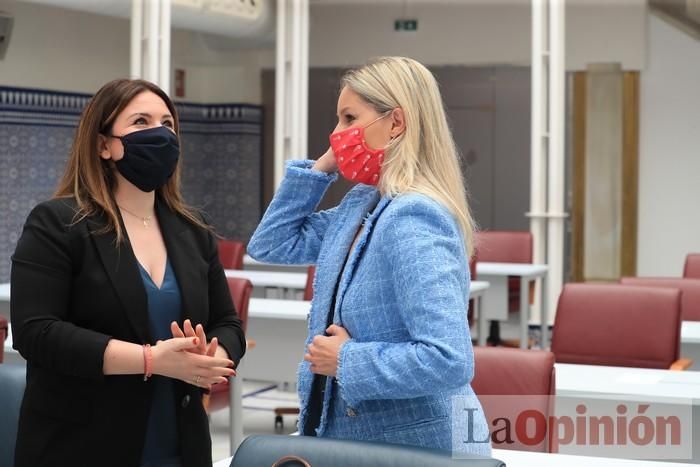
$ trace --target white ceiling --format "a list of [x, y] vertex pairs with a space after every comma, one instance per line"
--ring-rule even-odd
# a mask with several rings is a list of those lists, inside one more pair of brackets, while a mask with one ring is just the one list
[[[235, 38], [268, 38], [273, 31], [274, 19], [274, 12], [271, 6], [275, 0], [259, 0], [260, 14], [256, 20], [249, 17], [218, 14], [213, 12], [193, 10], [174, 1], [172, 7], [172, 27]], [[131, 0], [17, 0], [24, 3], [31, 3], [107, 16], [126, 18], [131, 18]]]
[[439, 6], [442, 5], [464, 5], [511, 4], [518, 3], [525, 4], [529, 4], [532, 0], [310, 0], [311, 6], [336, 5], [371, 4], [394, 5], [401, 6], [422, 5], [420, 6], [431, 5]]

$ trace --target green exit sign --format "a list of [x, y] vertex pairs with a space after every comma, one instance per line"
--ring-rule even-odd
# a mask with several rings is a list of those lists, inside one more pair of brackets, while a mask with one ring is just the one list
[[397, 19], [394, 23], [394, 31], [408, 31], [413, 32], [417, 31], [418, 25], [418, 19]]

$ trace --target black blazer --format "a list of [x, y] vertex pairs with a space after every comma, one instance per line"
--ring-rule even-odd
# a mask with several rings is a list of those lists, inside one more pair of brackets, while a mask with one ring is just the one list
[[[149, 330], [146, 293], [133, 251], [128, 242], [117, 248], [115, 232], [95, 233], [105, 225], [103, 214], [75, 221], [76, 203], [71, 197], [43, 202], [30, 213], [12, 259], [11, 288], [11, 318], [14, 346], [28, 362], [27, 385], [21, 410], [16, 449], [16, 467], [65, 466], [96, 466], [135, 467], [140, 465], [152, 393], [151, 386], [141, 375], [104, 376], [103, 371], [104, 351], [110, 338], [141, 344], [154, 343]], [[169, 209], [164, 202], [156, 200], [156, 212], [171, 264], [179, 284], [182, 298], [182, 321], [187, 318], [204, 325], [208, 339], [216, 336], [236, 364], [245, 353], [245, 336], [231, 299], [223, 269], [219, 261], [215, 237], [209, 232], [190, 223]], [[207, 417], [201, 401], [202, 390], [177, 380], [175, 386], [182, 467], [212, 466], [211, 443]]]

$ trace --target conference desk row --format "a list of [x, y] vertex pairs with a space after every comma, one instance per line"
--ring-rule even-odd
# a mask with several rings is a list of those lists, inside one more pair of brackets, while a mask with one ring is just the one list
[[[288, 368], [291, 362], [299, 362], [297, 358], [307, 334], [307, 317], [310, 311], [311, 302], [299, 300], [287, 300], [252, 298], [250, 304], [248, 334], [258, 342], [258, 348], [247, 358], [258, 360], [253, 368], [267, 366], [266, 362], [279, 362], [279, 356], [267, 358], [268, 350], [290, 357], [290, 361], [277, 366], [261, 377], [250, 378], [272, 381], [295, 381], [296, 366], [292, 365], [291, 373]], [[693, 369], [698, 369], [700, 362], [700, 322], [683, 321], [681, 332], [681, 357], [693, 359], [694, 364]], [[8, 283], [0, 284], [0, 313], [9, 319], [10, 287]], [[490, 287], [486, 282], [474, 281], [471, 288], [471, 295], [479, 301]], [[278, 348], [288, 350], [284, 352], [278, 352]], [[269, 375], [278, 375], [270, 380]]]
[[[472, 281], [471, 288], [478, 287], [477, 283], [488, 284], [487, 288], [479, 291], [480, 302], [475, 310], [478, 323], [478, 345], [485, 345], [488, 331], [488, 323], [492, 320], [504, 321], [508, 319], [508, 277], [519, 277], [521, 296], [528, 297], [530, 281], [540, 281], [538, 304], [533, 310], [533, 316], [530, 315], [531, 308], [528, 300], [520, 300], [519, 330], [520, 344], [522, 348], [526, 348], [528, 343], [528, 330], [530, 323], [539, 324], [544, 348], [548, 347], [548, 326], [551, 320], [545, 308], [545, 300], [547, 285], [547, 273], [548, 269], [546, 265], [507, 263], [490, 263], [482, 262], [477, 264], [477, 281]], [[307, 271], [299, 272], [297, 266], [267, 265], [264, 269], [225, 270], [227, 277], [247, 278], [259, 290], [277, 290], [277, 297], [293, 299], [307, 286]], [[258, 267], [262, 264], [247, 256], [244, 259], [244, 267]], [[546, 315], [545, 321], [539, 318]], [[266, 292], [262, 296], [269, 297]]]
[[[296, 370], [303, 353], [303, 346], [307, 333], [307, 321], [311, 305], [310, 301], [251, 298], [249, 312], [248, 335], [256, 340], [258, 346], [246, 356], [246, 378], [278, 382], [294, 382], [296, 378]], [[560, 373], [567, 370], [557, 370], [557, 390], [564, 390], [568, 389], [567, 382], [575, 383], [573, 387], [578, 388], [585, 384], [589, 385], [602, 384], [601, 389], [606, 389], [610, 379], [608, 375], [600, 381], [595, 378], [586, 378], [584, 374], [579, 374], [578, 382], [575, 374], [570, 374], [571, 378], [567, 378], [567, 373]], [[691, 322], [687, 321], [682, 323], [682, 342], [685, 348], [700, 353], [700, 322]], [[11, 347], [11, 336], [4, 344], [6, 358], [10, 361], [22, 358]], [[488, 288], [475, 280], [472, 289], [472, 296], [477, 297]], [[700, 385], [700, 372], [671, 373], [684, 378], [696, 377]], [[5, 294], [2, 289], [10, 289], [3, 284], [0, 288], [0, 303], [9, 304], [9, 293]], [[582, 368], [581, 364], [570, 366], [558, 364], [558, 368]], [[592, 370], [599, 374], [606, 367], [591, 366]], [[671, 393], [675, 386], [666, 387]], [[658, 382], [654, 381], [652, 387], [658, 387]], [[624, 388], [623, 393], [628, 393], [630, 388]], [[649, 372], [664, 370], [637, 370]], [[693, 396], [700, 397], [700, 390]], [[682, 353], [686, 358], [689, 353]], [[589, 391], [594, 386], [587, 386]]]
[[[508, 277], [516, 277], [520, 279], [521, 296], [528, 296], [530, 281], [540, 281], [538, 305], [532, 318], [530, 315], [529, 300], [520, 300], [520, 318], [519, 334], [521, 347], [526, 349], [528, 342], [528, 329], [530, 322], [539, 323], [542, 337], [542, 347], [547, 349], [550, 319], [545, 307], [545, 301], [547, 282], [547, 265], [503, 263], [482, 263], [477, 264], [478, 281], [472, 281], [471, 288], [472, 297], [479, 299], [475, 311], [477, 320], [478, 340], [479, 345], [485, 345], [488, 331], [488, 323], [492, 320], [508, 320]], [[226, 277], [248, 278], [256, 289], [265, 291], [273, 289], [279, 292], [278, 296], [291, 299], [298, 297], [299, 293], [305, 289], [307, 280], [307, 273], [290, 270], [279, 270], [287, 267], [276, 265], [278, 270], [226, 270]], [[9, 317], [9, 301], [10, 291], [9, 284], [0, 284], [0, 314]], [[246, 255], [243, 263], [248, 267], [259, 264]], [[546, 320], [541, 320], [540, 316], [548, 316]]]
[[[661, 402], [677, 405], [692, 412], [693, 425], [700, 428], [700, 372], [692, 371], [679, 372], [667, 370], [612, 367], [588, 365], [556, 364], [556, 393], [557, 397], [580, 398], [598, 398], [631, 402]], [[265, 378], [270, 382], [293, 377], [303, 350], [303, 340], [278, 347], [265, 358], [261, 345], [250, 351], [239, 369], [240, 377], [252, 379], [251, 375], [266, 373], [265, 366], [276, 365], [276, 360], [289, 359], [288, 367], [271, 371], [281, 371], [284, 376], [267, 374]], [[300, 315], [306, 312], [303, 305], [309, 302], [293, 302], [298, 309], [280, 313], [272, 311], [280, 302], [272, 303], [263, 299], [255, 299], [251, 304], [251, 314], [254, 319], [272, 321], [281, 319], [288, 324], [303, 323], [305, 329], [305, 319], [292, 318], [291, 315]], [[232, 446], [237, 447], [243, 438], [243, 397], [239, 378], [233, 378], [230, 409]], [[4, 346], [6, 362], [11, 363], [22, 362], [21, 357], [11, 348], [12, 338], [11, 334]], [[700, 446], [694, 446], [695, 462], [699, 461]], [[596, 461], [595, 465], [625, 465], [618, 463], [603, 463]], [[530, 454], [512, 454], [510, 450], [506, 455], [523, 457]], [[700, 444], [700, 437], [696, 436], [695, 444]], [[557, 465], [583, 465], [566, 463]], [[531, 461], [541, 461], [536, 456]], [[548, 462], [549, 456], [541, 462]], [[265, 361], [269, 356], [274, 359]]]

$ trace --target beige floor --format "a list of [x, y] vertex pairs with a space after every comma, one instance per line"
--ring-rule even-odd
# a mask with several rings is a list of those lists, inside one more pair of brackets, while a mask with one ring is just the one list
[[[243, 417], [244, 436], [255, 434], [289, 434], [296, 431], [296, 415], [284, 416], [283, 431], [276, 431], [274, 423], [275, 419], [273, 408], [278, 407], [293, 407], [298, 406], [298, 399], [295, 392], [279, 391], [275, 389], [266, 389], [273, 387], [272, 383], [244, 380], [243, 389]], [[228, 428], [229, 430], [229, 413], [227, 408], [216, 411], [210, 415], [210, 427], [212, 438], [213, 459], [216, 461], [230, 456]]]

